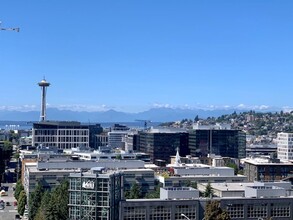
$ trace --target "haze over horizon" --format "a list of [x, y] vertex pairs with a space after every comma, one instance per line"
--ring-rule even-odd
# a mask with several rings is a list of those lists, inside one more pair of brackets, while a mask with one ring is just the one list
[[44, 78], [52, 84], [48, 89], [47, 104], [48, 108], [92, 112], [113, 109], [117, 111], [137, 113], [153, 108], [210, 109], [227, 109], [266, 110], [273, 109], [293, 110], [293, 100], [291, 96], [293, 64], [292, 63], [293, 40], [292, 13], [293, 2], [288, 0], [282, 2], [254, 0], [242, 1], [167, 1], [98, 1], [90, 0], [85, 3], [80, 1], [44, 1], [30, 0], [26, 1], [3, 1], [0, 8], [1, 27], [19, 27], [21, 32], [7, 31], [0, 31], [0, 61], [1, 65], [0, 110], [40, 111], [40, 89], [36, 84]]

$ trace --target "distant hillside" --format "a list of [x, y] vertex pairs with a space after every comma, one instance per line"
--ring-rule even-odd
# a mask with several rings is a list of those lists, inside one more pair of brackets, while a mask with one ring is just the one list
[[[102, 112], [81, 112], [66, 110], [61, 110], [54, 108], [47, 108], [47, 120], [59, 120], [89, 122], [129, 122], [134, 121], [137, 119], [146, 120], [150, 120], [156, 122], [178, 121], [186, 118], [189, 119], [194, 119], [197, 114], [201, 118], [214, 117], [218, 117], [222, 115], [229, 114], [235, 111], [234, 109], [224, 110], [206, 110], [198, 109], [194, 110], [186, 109], [159, 108], [154, 108], [147, 111], [142, 112], [138, 113], [131, 113], [119, 112], [114, 110], [110, 110]], [[38, 121], [40, 116], [40, 112], [36, 111], [23, 112], [17, 111], [5, 111], [3, 109], [0, 113], [0, 121]]]

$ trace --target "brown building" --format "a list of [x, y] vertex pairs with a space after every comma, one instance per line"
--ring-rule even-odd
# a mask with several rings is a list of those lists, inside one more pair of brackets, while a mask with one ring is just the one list
[[244, 175], [247, 176], [248, 181], [277, 181], [282, 180], [289, 176], [293, 174], [293, 163], [289, 161], [285, 162], [281, 161], [277, 159], [265, 158], [247, 158], [242, 160], [244, 163]]

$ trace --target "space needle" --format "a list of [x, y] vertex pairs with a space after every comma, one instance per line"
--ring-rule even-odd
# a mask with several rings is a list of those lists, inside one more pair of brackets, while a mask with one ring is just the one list
[[42, 93], [41, 98], [41, 110], [40, 121], [45, 121], [46, 119], [46, 91], [48, 86], [49, 88], [50, 84], [50, 83], [45, 80], [45, 78], [40, 82], [38, 84], [41, 88]]

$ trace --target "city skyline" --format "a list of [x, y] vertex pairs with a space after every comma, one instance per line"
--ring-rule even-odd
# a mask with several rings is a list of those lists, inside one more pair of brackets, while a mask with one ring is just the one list
[[0, 103], [0, 110], [18, 110], [23, 111], [40, 110], [41, 92], [37, 84], [45, 77], [52, 85], [48, 88], [47, 107], [78, 111], [103, 111], [111, 109], [124, 112], [141, 112], [155, 107], [217, 109], [233, 108], [258, 110], [275, 109], [293, 110], [293, 103], [290, 93], [292, 74], [293, 29], [292, 25], [293, 15], [290, 10], [293, 5], [292, 1], [282, 1], [282, 5], [276, 1], [198, 1], [126, 1], [114, 2], [90, 1], [86, 3], [67, 1], [41, 1], [31, 0], [26, 2], [18, 1], [1, 3], [0, 14], [1, 27], [19, 27], [21, 32], [7, 31], [0, 31], [1, 94]]

